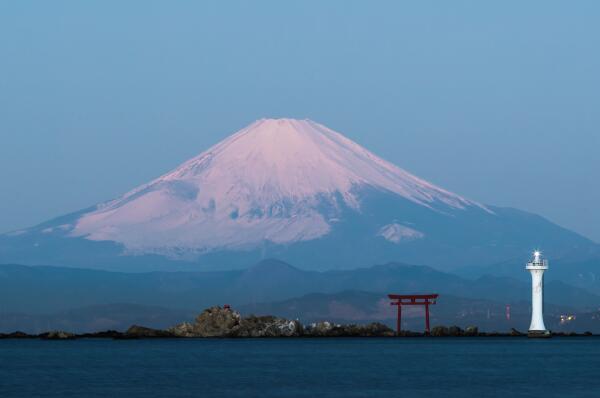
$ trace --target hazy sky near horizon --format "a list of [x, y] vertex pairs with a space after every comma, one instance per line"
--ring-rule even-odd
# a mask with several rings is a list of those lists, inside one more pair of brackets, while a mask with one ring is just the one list
[[447, 189], [477, 201], [533, 211], [600, 243], [600, 1], [407, 2], [397, 1], [204, 1], [18, 1], [0, 3], [0, 232], [21, 228], [112, 198], [171, 169], [253, 121], [265, 117], [310, 118], [344, 134], [386, 159]]

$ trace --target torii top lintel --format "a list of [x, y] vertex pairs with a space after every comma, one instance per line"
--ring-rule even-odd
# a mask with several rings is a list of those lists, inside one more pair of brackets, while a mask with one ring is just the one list
[[439, 295], [437, 294], [423, 294], [407, 295], [389, 294], [388, 297], [392, 300], [398, 300], [395, 302], [390, 303], [393, 305], [414, 305], [435, 304], [436, 300]]

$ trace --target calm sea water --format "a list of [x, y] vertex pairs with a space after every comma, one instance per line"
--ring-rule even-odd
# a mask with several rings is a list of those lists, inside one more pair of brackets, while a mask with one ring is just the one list
[[53, 341], [25, 340], [0, 340], [0, 397], [146, 397], [466, 397], [600, 397], [600, 338], [557, 338], [546, 340], [531, 340], [518, 338], [404, 339], [344, 339], [325, 339], [171, 340], [143, 340], [123, 341], [101, 340]]

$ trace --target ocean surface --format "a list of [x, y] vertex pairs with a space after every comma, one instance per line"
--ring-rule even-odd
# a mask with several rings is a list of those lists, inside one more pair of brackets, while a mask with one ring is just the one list
[[323, 339], [248, 339], [214, 340], [210, 339], [126, 340], [95, 339], [70, 341], [0, 340], [0, 397], [128, 397], [472, 397], [600, 397], [600, 338], [583, 337], [540, 340], [521, 338], [412, 338], [363, 339], [355, 338]]

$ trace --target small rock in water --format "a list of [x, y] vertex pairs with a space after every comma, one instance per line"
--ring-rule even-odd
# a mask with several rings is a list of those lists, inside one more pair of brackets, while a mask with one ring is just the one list
[[30, 338], [35, 337], [37, 336], [31, 335], [30, 335], [21, 331], [16, 331], [14, 332], [0, 335], [1, 338]]
[[386, 325], [378, 322], [374, 322], [366, 325], [361, 325], [359, 328], [359, 336], [364, 337], [390, 337], [395, 335], [394, 331]]
[[430, 334], [432, 336], [439, 337], [448, 336], [449, 334], [449, 329], [445, 326], [436, 326], [432, 328]]
[[76, 335], [72, 333], [63, 331], [49, 331], [51, 332], [44, 333], [38, 336], [41, 337], [39, 338], [50, 340], [62, 340], [75, 339]]
[[479, 332], [477, 326], [467, 326], [464, 332], [464, 335], [467, 336], [477, 336]]
[[85, 333], [78, 336], [78, 337], [89, 338], [123, 338], [124, 334], [121, 332], [113, 330], [107, 330], [105, 331], [93, 332], [89, 333]]
[[451, 336], [463, 336], [464, 334], [464, 332], [460, 327], [456, 326], [450, 326], [448, 329], [448, 335]]
[[149, 328], [137, 325], [133, 325], [126, 331], [123, 337], [128, 338], [148, 338], [169, 337], [176, 337], [168, 331]]
[[523, 333], [522, 333], [514, 328], [511, 328], [510, 335], [513, 336], [522, 336], [525, 334]]

